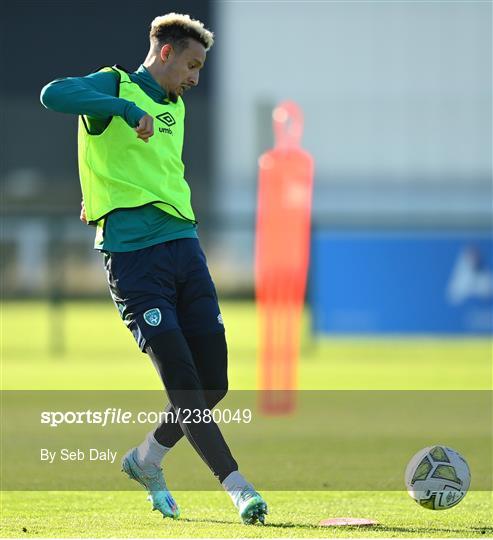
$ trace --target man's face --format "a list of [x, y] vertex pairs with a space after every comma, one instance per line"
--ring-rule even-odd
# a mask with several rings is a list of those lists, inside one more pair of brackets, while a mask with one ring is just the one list
[[167, 91], [169, 99], [174, 102], [190, 88], [197, 85], [199, 81], [199, 71], [203, 67], [206, 56], [206, 51], [204, 45], [193, 39], [188, 39], [188, 47], [180, 51], [172, 48], [165, 50], [169, 45], [163, 47], [161, 51], [161, 57], [165, 59], [162, 70], [161, 85]]

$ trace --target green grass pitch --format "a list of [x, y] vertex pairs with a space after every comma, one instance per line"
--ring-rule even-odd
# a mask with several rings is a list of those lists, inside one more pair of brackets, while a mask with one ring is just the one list
[[[471, 491], [458, 506], [447, 511], [434, 512], [419, 508], [404, 491], [362, 492], [334, 491], [264, 492], [270, 508], [266, 526], [243, 526], [226, 494], [220, 491], [173, 491], [183, 513], [179, 521], [164, 520], [155, 512], [151, 512], [143, 491], [91, 492], [2, 491], [1, 496], [1, 537], [306, 537], [486, 537], [493, 536], [493, 501], [491, 492]], [[42, 302], [10, 302], [1, 305], [1, 388], [6, 389], [161, 389], [160, 382], [150, 362], [138, 350], [129, 332], [124, 328], [113, 305], [108, 302], [70, 302], [55, 309]], [[299, 375], [301, 389], [436, 390], [483, 390], [492, 388], [492, 344], [487, 339], [414, 339], [338, 338], [310, 339], [305, 318]], [[230, 364], [229, 376], [231, 389], [256, 389], [256, 322], [254, 305], [247, 303], [223, 302], [222, 309], [228, 336]], [[370, 517], [381, 524], [370, 528], [327, 528], [317, 526], [321, 518], [342, 517]], [[61, 331], [64, 337], [62, 345], [58, 340]]]

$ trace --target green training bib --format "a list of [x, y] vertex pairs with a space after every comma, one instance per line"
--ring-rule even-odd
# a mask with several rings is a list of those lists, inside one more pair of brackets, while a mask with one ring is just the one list
[[170, 102], [156, 103], [136, 84], [132, 82], [126, 72], [115, 67], [120, 77], [119, 90], [119, 97], [132, 102], [154, 118], [154, 134], [146, 143], [137, 137], [136, 132], [120, 117], [114, 116], [102, 134], [89, 134], [84, 117], [80, 117], [78, 135], [79, 174], [88, 223], [95, 223], [115, 209], [137, 207], [152, 203], [162, 210], [174, 216], [195, 223], [195, 218], [191, 204], [191, 195], [189, 186], [184, 177], [184, 165], [182, 159], [185, 107], [181, 98], [175, 103]]

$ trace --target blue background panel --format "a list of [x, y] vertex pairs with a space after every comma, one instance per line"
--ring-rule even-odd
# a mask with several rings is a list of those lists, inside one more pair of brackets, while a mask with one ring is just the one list
[[480, 231], [463, 233], [409, 232], [354, 232], [315, 232], [313, 239], [311, 261], [310, 294], [314, 331], [328, 333], [392, 333], [483, 334], [492, 333], [493, 327], [493, 244], [491, 235]]

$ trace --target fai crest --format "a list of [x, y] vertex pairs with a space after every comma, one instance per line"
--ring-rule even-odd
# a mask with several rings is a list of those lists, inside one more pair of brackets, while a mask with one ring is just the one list
[[161, 313], [159, 309], [157, 308], [153, 308], [151, 309], [146, 311], [143, 316], [146, 323], [150, 325], [151, 326], [158, 326], [160, 323], [162, 319]]

